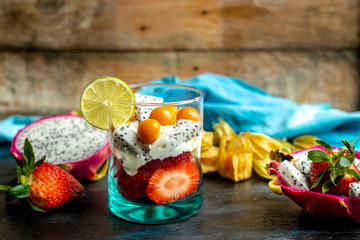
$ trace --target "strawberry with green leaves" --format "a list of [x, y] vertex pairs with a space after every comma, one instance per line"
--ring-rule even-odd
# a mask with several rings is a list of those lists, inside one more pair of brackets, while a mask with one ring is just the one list
[[28, 139], [26, 139], [24, 146], [24, 159], [22, 167], [16, 165], [17, 173], [17, 181], [15, 186], [8, 186], [0, 185], [0, 190], [5, 191], [10, 198], [27, 199], [33, 209], [40, 212], [60, 206], [68, 202], [77, 199], [82, 194], [84, 187], [71, 175], [60, 167], [45, 161], [45, 155], [39, 160], [35, 162], [35, 158], [33, 149]]
[[351, 142], [345, 140], [341, 140], [345, 146], [336, 152], [329, 144], [321, 140], [314, 140], [328, 151], [314, 150], [309, 151], [308, 157], [312, 162], [310, 169], [310, 183], [312, 184], [311, 188], [315, 191], [336, 195], [342, 195], [349, 196], [349, 183], [360, 181], [359, 169], [354, 165], [355, 157], [355, 150], [353, 144], [355, 140]]

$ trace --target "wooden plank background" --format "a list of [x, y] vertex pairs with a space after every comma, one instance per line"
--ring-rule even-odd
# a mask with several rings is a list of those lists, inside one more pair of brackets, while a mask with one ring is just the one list
[[300, 103], [328, 102], [337, 108], [347, 111], [360, 110], [359, 40], [360, 36], [360, 0], [237, 0], [187, 0], [177, 1], [155, 0], [88, 0], [84, 1], [68, 0], [2, 0], [0, 4], [0, 120], [11, 114], [52, 114], [77, 109], [81, 91], [86, 84], [95, 78], [108, 75], [117, 76], [130, 83], [144, 82], [170, 75], [178, 75], [182, 80], [204, 72], [212, 72], [237, 77], [279, 96], [286, 97]]

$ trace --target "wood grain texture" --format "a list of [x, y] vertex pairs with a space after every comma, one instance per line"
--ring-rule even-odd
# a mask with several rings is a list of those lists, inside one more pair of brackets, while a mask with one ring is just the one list
[[6, 115], [13, 113], [36, 114], [50, 114], [62, 112], [66, 112], [70, 110], [79, 108], [79, 101], [82, 89], [91, 81], [99, 77], [108, 76], [117, 76], [131, 83], [146, 82], [174, 72], [174, 53], [153, 53], [145, 54], [141, 53], [131, 54], [125, 53], [119, 54], [105, 53], [47, 53], [43, 54], [29, 53], [0, 53], [0, 112]]
[[352, 51], [276, 51], [272, 52], [256, 51], [224, 51], [202, 52], [181, 52], [135, 53], [107, 52], [77, 52], [63, 53], [59, 52], [45, 53], [10, 52], [0, 53], [0, 115], [2, 119], [11, 113], [38, 114], [49, 114], [65, 112], [74, 109], [78, 109], [79, 100], [82, 89], [93, 79], [104, 76], [117, 76], [130, 83], [139, 83], [161, 78], [170, 75], [177, 75], [183, 80], [204, 72], [211, 72], [235, 77], [266, 90], [275, 95], [285, 97], [299, 103], [312, 103], [327, 102], [340, 109], [348, 111], [358, 110], [360, 106], [359, 94], [360, 90], [358, 59], [356, 54]]
[[149, 1], [133, 0], [88, 0], [84, 1], [68, 0], [2, 0], [0, 4], [0, 49], [61, 49], [134, 50], [207, 49], [258, 49], [319, 48], [353, 48], [359, 46], [360, 16], [360, 0], [305, 0], [301, 1], [293, 0], [243, 0], [239, 1], [231, 0], [186, 0], [176, 1], [154, 0]]

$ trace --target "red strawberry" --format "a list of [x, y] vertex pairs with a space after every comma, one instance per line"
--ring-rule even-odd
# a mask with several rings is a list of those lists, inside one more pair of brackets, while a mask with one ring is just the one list
[[[326, 193], [334, 195], [342, 195], [349, 196], [349, 184], [353, 182], [357, 182], [357, 181], [355, 177], [348, 174], [345, 174], [344, 176], [339, 182], [336, 187], [333, 188], [326, 192]], [[312, 162], [310, 169], [310, 181], [311, 185], [314, 184], [316, 178], [319, 174], [321, 172], [326, 169], [329, 165], [329, 163], [323, 162]], [[330, 179], [330, 171], [328, 171], [321, 182], [312, 190], [319, 192], [322, 192], [322, 186], [326, 181]], [[351, 164], [351, 168], [359, 172], [359, 171], [354, 164]]]
[[[328, 167], [329, 163], [325, 162], [313, 162], [311, 163], [310, 172], [310, 181], [311, 185], [313, 185], [319, 173], [326, 169]], [[329, 179], [329, 172], [323, 179], [313, 190], [318, 192], [322, 192], [322, 185], [325, 181]]]
[[184, 162], [184, 163], [167, 167], [158, 169], [150, 177], [146, 191], [149, 198], [159, 205], [167, 203], [187, 196], [196, 190], [198, 186], [199, 182], [200, 174], [198, 169], [194, 163], [188, 162]]
[[21, 168], [17, 165], [18, 182], [17, 180], [18, 185], [14, 186], [4, 186], [0, 185], [0, 190], [6, 191], [9, 196], [13, 198], [26, 198], [35, 211], [42, 211], [54, 208], [76, 199], [82, 194], [84, 187], [70, 174], [61, 168], [53, 164], [45, 162], [45, 155], [42, 159], [35, 162], [35, 158], [32, 147], [27, 138], [24, 145], [24, 156], [23, 167]]
[[191, 152], [183, 152], [183, 153], [175, 157], [169, 157], [165, 159], [162, 160], [162, 167], [166, 167], [183, 163], [183, 162], [190, 161], [192, 159], [192, 155]]
[[352, 142], [342, 139], [345, 146], [340, 149], [341, 150], [336, 151], [327, 143], [320, 140], [315, 141], [328, 151], [314, 150], [308, 151], [308, 158], [313, 161], [310, 168], [310, 179], [311, 187], [314, 191], [336, 195], [342, 195], [349, 196], [349, 183], [360, 181], [359, 171], [353, 162], [355, 159], [355, 150]]
[[161, 162], [157, 159], [149, 162], [143, 166], [139, 168], [137, 173], [133, 176], [128, 175], [122, 168], [122, 166], [119, 168], [123, 170], [118, 172], [119, 176], [117, 178], [117, 187], [122, 196], [130, 200], [136, 200], [147, 194], [146, 191], [147, 182], [150, 176], [154, 171], [160, 167]]
[[349, 196], [349, 184], [353, 182], [357, 182], [356, 178], [348, 174], [344, 174], [346, 175], [340, 181], [335, 188], [331, 189], [326, 193], [330, 194], [337, 195], [342, 195]]
[[68, 202], [76, 199], [83, 193], [84, 187], [70, 174], [61, 168], [53, 164], [45, 162], [35, 169], [30, 177], [30, 181], [28, 183], [30, 186], [30, 193], [28, 198], [32, 204], [42, 209], [46, 210], [54, 208], [62, 205]]
[[118, 189], [122, 196], [130, 200], [136, 200], [140, 198], [145, 195], [146, 195], [146, 191], [147, 183], [152, 173], [156, 170], [160, 168], [164, 168], [175, 165], [180, 164], [187, 161], [190, 161], [192, 157], [191, 152], [185, 152], [175, 157], [169, 157], [162, 160], [159, 159], [155, 159], [147, 163], [143, 166], [139, 168], [137, 173], [133, 176], [128, 175], [120, 166], [116, 174], [117, 179]]

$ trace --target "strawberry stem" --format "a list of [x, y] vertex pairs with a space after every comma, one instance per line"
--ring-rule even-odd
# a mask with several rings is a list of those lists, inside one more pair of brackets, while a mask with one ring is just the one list
[[13, 186], [1, 185], [0, 185], [0, 191], [4, 191], [6, 192]]
[[45, 161], [46, 156], [44, 156], [39, 160], [35, 162], [35, 157], [32, 146], [29, 140], [26, 138], [24, 145], [24, 154], [23, 167], [17, 166], [16, 165], [17, 179], [11, 182], [12, 185], [7, 186], [4, 185], [0, 185], [0, 191], [5, 191], [9, 197], [17, 199], [27, 198], [27, 199], [31, 206], [35, 211], [44, 212], [44, 210], [37, 207], [30, 203], [28, 198], [30, 194], [30, 187], [29, 183], [31, 183], [32, 175], [31, 175], [34, 170]]
[[354, 177], [358, 181], [360, 181], [360, 177], [359, 173], [355, 170], [351, 168], [353, 163], [355, 160], [355, 154], [356, 154], [353, 143], [355, 142], [356, 138], [351, 142], [344, 139], [340, 139], [345, 146], [340, 149], [336, 154], [330, 145], [324, 141], [320, 140], [315, 140], [318, 144], [327, 150], [328, 152], [317, 150], [312, 150], [308, 152], [308, 157], [311, 161], [316, 162], [325, 162], [329, 164], [327, 168], [319, 173], [311, 187], [311, 189], [316, 187], [323, 179], [328, 172], [331, 178], [324, 182], [322, 186], [322, 192], [324, 193], [337, 186], [337, 185], [344, 177], [346, 173]]

